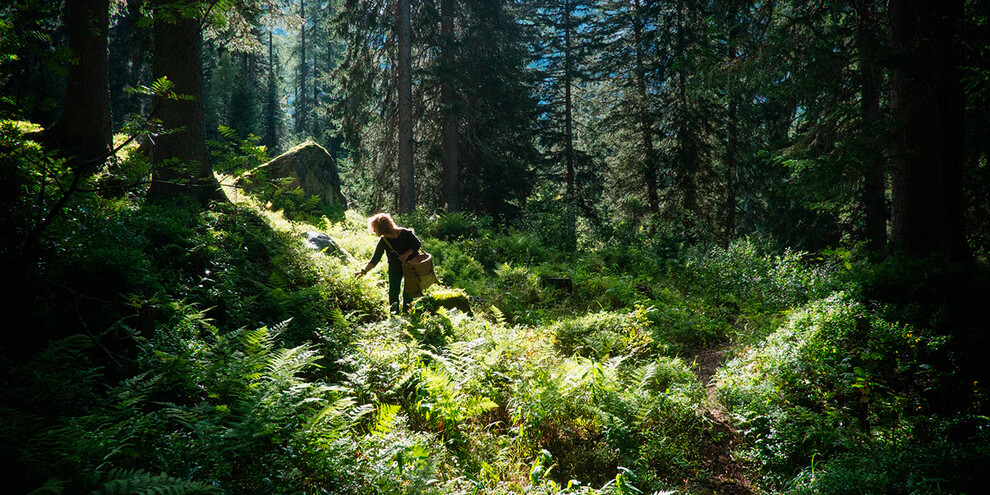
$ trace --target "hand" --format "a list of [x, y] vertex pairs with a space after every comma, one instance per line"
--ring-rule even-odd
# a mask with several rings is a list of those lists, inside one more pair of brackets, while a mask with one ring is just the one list
[[366, 271], [362, 269], [354, 273], [354, 277], [359, 278], [366, 274]]

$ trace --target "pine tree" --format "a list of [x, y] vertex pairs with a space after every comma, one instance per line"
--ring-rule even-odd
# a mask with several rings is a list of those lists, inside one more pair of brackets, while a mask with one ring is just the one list
[[441, 88], [440, 103], [442, 118], [441, 128], [442, 142], [441, 174], [442, 178], [442, 202], [447, 211], [456, 211], [460, 209], [460, 198], [458, 186], [459, 170], [458, 144], [459, 139], [455, 81], [454, 73], [457, 47], [455, 33], [455, 0], [441, 0], [440, 16], [441, 20], [440, 46], [441, 56], [439, 74]]
[[957, 259], [968, 259], [970, 255], [965, 236], [963, 197], [964, 126], [965, 96], [960, 80], [956, 39], [958, 24], [963, 12], [963, 1], [928, 2], [916, 0], [896, 0], [889, 3], [889, 17], [895, 61], [892, 66], [891, 79], [893, 94], [892, 106], [896, 124], [892, 161], [892, 240], [898, 248], [909, 254], [923, 256], [941, 252]]
[[283, 132], [283, 123], [279, 79], [279, 60], [276, 58], [273, 35], [274, 28], [270, 26], [267, 33], [267, 74], [264, 95], [263, 110], [262, 141], [271, 155], [281, 149], [281, 143]]
[[71, 57], [68, 67], [64, 102], [59, 120], [46, 132], [46, 138], [65, 155], [74, 157], [76, 165], [85, 165], [91, 171], [108, 158], [112, 142], [110, 93], [109, 88], [109, 0], [66, 0], [66, 19]]
[[413, 212], [416, 207], [413, 146], [412, 73], [412, 37], [410, 0], [397, 0], [396, 5], [397, 41], [396, 64], [397, 111], [398, 161], [398, 211], [404, 213]]
[[151, 154], [153, 181], [148, 192], [149, 199], [160, 200], [186, 196], [203, 203], [224, 198], [212, 170], [206, 143], [205, 119], [202, 101], [202, 21], [187, 14], [198, 2], [175, 2], [167, 0], [157, 0], [152, 3], [154, 18], [154, 52], [153, 71], [156, 81], [166, 77], [173, 86], [174, 92], [184, 97], [179, 99], [156, 97], [154, 115], [159, 118], [165, 131], [155, 139]]
[[592, 159], [579, 142], [579, 111], [577, 100], [582, 87], [589, 79], [589, 59], [593, 51], [589, 37], [591, 21], [595, 11], [595, 3], [584, 0], [545, 0], [536, 3], [529, 16], [540, 33], [534, 45], [534, 56], [540, 69], [541, 83], [539, 87], [539, 97], [542, 106], [540, 124], [540, 145], [546, 157], [546, 166], [554, 184], [562, 183], [566, 200], [579, 205], [588, 217], [598, 218], [588, 201], [598, 195], [595, 191], [600, 180], [597, 171], [591, 169]]
[[[661, 37], [658, 5], [637, 0], [633, 2], [606, 1], [601, 3], [592, 28], [597, 46], [591, 68], [598, 82], [593, 87], [600, 103], [595, 120], [588, 125], [598, 130], [596, 140], [602, 143], [600, 147], [610, 146], [614, 149], [609, 154], [609, 190], [615, 201], [629, 202], [632, 197], [646, 198], [647, 212], [654, 217], [660, 212], [659, 152], [657, 148], [659, 109], [654, 88], [660, 85], [665, 73], [655, 41]], [[640, 221], [642, 212], [635, 208], [632, 214], [635, 221]]]

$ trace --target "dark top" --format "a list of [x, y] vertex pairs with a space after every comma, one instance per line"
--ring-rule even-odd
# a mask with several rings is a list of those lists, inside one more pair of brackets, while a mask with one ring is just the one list
[[388, 245], [385, 237], [380, 238], [371, 261], [372, 266], [377, 265], [384, 253], [386, 255], [390, 269], [401, 268], [401, 263], [397, 256], [411, 249], [413, 252], [411, 256], [415, 256], [421, 246], [421, 242], [410, 229], [400, 228], [398, 237], [395, 239], [387, 239]]

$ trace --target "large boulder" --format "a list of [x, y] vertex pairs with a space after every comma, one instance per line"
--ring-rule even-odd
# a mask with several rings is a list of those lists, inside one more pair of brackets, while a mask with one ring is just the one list
[[308, 140], [248, 173], [249, 181], [263, 175], [269, 180], [291, 179], [280, 183], [279, 191], [290, 191], [299, 187], [306, 196], [318, 196], [321, 206], [347, 208], [346, 199], [341, 192], [341, 184], [336, 161], [322, 146]]
[[332, 255], [345, 262], [354, 262], [354, 258], [343, 248], [339, 245], [335, 239], [326, 233], [315, 231], [306, 231], [301, 234], [305, 240], [306, 246], [310, 248], [321, 252], [328, 255]]

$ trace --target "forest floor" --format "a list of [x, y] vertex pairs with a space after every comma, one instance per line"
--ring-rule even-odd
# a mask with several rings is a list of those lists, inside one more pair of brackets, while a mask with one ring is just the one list
[[716, 385], [712, 379], [717, 370], [725, 361], [729, 353], [728, 348], [724, 345], [711, 348], [699, 349], [694, 356], [694, 370], [699, 380], [706, 387], [706, 397], [703, 405], [705, 418], [712, 422], [713, 428], [711, 441], [706, 445], [704, 454], [705, 464], [704, 468], [711, 477], [709, 481], [715, 493], [727, 495], [754, 495], [760, 492], [750, 480], [746, 464], [736, 458], [735, 450], [742, 444], [741, 436], [732, 425], [727, 412], [718, 400], [716, 393]]

